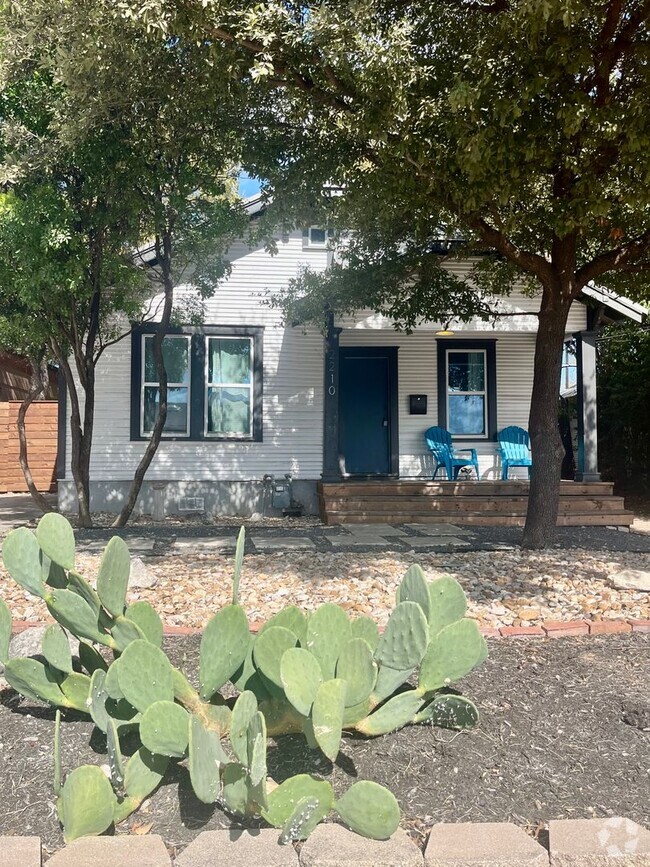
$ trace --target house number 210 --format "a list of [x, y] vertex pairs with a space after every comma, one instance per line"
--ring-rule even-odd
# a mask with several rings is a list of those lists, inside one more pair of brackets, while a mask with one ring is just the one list
[[336, 396], [336, 388], [334, 384], [335, 361], [331, 354], [328, 362], [328, 366], [327, 370], [329, 375], [330, 383], [331, 383], [328, 388], [328, 394], [331, 396]]

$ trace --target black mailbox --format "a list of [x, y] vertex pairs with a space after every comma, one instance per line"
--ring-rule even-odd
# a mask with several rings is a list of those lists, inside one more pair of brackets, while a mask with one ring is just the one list
[[427, 395], [419, 394], [409, 395], [409, 413], [412, 415], [422, 415], [427, 413]]

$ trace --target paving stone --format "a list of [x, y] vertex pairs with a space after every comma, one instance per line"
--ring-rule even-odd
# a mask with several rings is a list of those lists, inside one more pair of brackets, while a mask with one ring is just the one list
[[40, 838], [36, 837], [8, 836], [0, 836], [0, 867], [41, 867], [41, 843]]
[[460, 536], [462, 535], [471, 536], [475, 535], [469, 530], [452, 524], [442, 523], [437, 524], [411, 523], [404, 526], [423, 535], [434, 536], [443, 535]]
[[360, 535], [366, 534], [372, 536], [402, 536], [406, 534], [402, 528], [383, 523], [374, 523], [372, 524], [340, 524], [341, 527], [353, 534]]
[[236, 537], [217, 538], [211, 537], [191, 537], [189, 538], [177, 538], [173, 544], [172, 553], [179, 551], [184, 554], [187, 553], [204, 553], [215, 552], [230, 553], [234, 551], [236, 546]]
[[138, 836], [124, 836], [110, 837], [87, 837], [76, 840], [58, 852], [47, 861], [47, 867], [120, 867], [171, 867], [171, 860], [162, 837], [156, 835]]
[[303, 845], [300, 854], [300, 867], [421, 867], [423, 860], [420, 850], [400, 827], [388, 841], [380, 841], [364, 838], [337, 824], [329, 823], [319, 825]]
[[203, 832], [175, 859], [175, 867], [298, 867], [298, 858], [292, 845], [279, 845], [279, 831], [274, 829], [261, 829], [253, 831], [225, 830]]
[[[152, 554], [154, 549], [155, 539], [151, 537], [126, 537], [125, 540], [131, 554]], [[88, 553], [102, 553], [108, 543], [108, 539], [82, 539], [77, 541], [76, 548], [79, 552]]]
[[328, 540], [331, 546], [335, 549], [353, 547], [379, 547], [388, 548], [389, 544], [388, 539], [375, 536], [362, 534], [358, 536], [348, 535], [343, 535], [335, 537], [329, 537]]
[[315, 549], [314, 541], [307, 537], [273, 536], [265, 537], [252, 535], [251, 539], [257, 551], [283, 551], [311, 549]]
[[435, 547], [470, 547], [470, 542], [453, 536], [443, 536], [439, 538], [429, 537], [424, 538], [418, 537], [407, 537], [403, 541], [415, 549]]
[[511, 823], [442, 823], [433, 826], [424, 854], [426, 867], [548, 867], [548, 852], [541, 846], [522, 829]]
[[552, 867], [608, 867], [650, 867], [650, 831], [628, 819], [619, 817], [601, 819], [556, 820], [549, 823], [549, 841]]

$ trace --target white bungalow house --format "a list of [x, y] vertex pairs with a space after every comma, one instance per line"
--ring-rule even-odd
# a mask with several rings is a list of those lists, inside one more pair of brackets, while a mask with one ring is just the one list
[[[172, 329], [165, 343], [169, 378], [169, 409], [166, 432], [146, 477], [137, 507], [138, 511], [171, 514], [195, 509], [225, 515], [278, 514], [272, 510], [287, 504], [285, 474], [292, 476], [292, 496], [308, 514], [320, 512], [327, 521], [419, 520], [521, 523], [525, 514], [527, 487], [525, 471], [503, 483], [497, 452], [496, 431], [510, 425], [528, 427], [538, 300], [517, 292], [499, 302], [508, 314], [494, 325], [479, 320], [453, 324], [453, 334], [440, 334], [443, 324], [430, 322], [409, 335], [394, 331], [391, 321], [371, 312], [332, 322], [325, 337], [315, 327], [284, 326], [280, 312], [267, 304], [267, 293], [283, 288], [305, 266], [325, 270], [329, 255], [325, 231], [316, 228], [279, 238], [277, 255], [237, 243], [231, 248], [232, 273], [207, 302], [203, 326]], [[155, 419], [157, 384], [151, 355], [152, 329], [143, 328], [106, 351], [97, 372], [96, 416], [91, 468], [91, 509], [118, 512]], [[630, 523], [610, 485], [599, 482], [595, 426], [595, 344], [593, 308], [575, 302], [568, 318], [567, 339], [576, 338], [580, 442], [576, 482], [563, 484], [560, 523]], [[425, 445], [424, 431], [435, 424], [451, 430], [456, 446], [478, 450], [480, 482], [432, 482], [433, 461]], [[643, 319], [643, 307], [598, 290], [587, 291], [608, 315]], [[59, 505], [65, 511], [74, 507], [74, 487], [65, 459], [59, 461]], [[458, 385], [450, 386], [450, 371], [464, 370], [463, 399], [458, 400]], [[61, 452], [70, 455], [70, 434], [66, 424]]]

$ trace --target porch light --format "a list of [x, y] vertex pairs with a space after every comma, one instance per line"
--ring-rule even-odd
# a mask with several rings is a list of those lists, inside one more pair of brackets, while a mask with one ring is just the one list
[[450, 323], [448, 320], [443, 327], [435, 332], [436, 336], [441, 336], [445, 337], [448, 336], [453, 336], [455, 332], [450, 328]]

